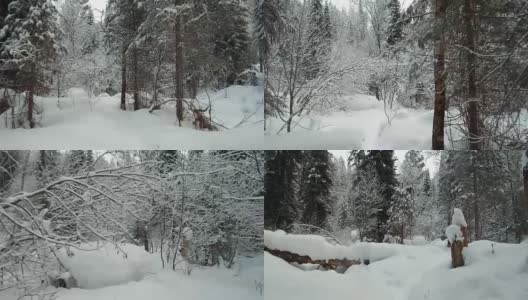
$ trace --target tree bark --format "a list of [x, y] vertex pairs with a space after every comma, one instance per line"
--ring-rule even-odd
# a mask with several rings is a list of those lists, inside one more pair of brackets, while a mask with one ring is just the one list
[[[524, 192], [525, 204], [525, 208], [528, 212], [528, 163], [524, 166], [523, 171], [523, 178]], [[528, 152], [527, 150], [525, 155], [528, 156]]]
[[122, 110], [126, 110], [126, 102], [127, 82], [127, 64], [126, 53], [127, 48], [125, 42], [123, 45], [122, 54], [121, 69], [122, 73], [121, 75], [122, 79], [121, 86], [121, 108]]
[[29, 88], [29, 92], [27, 96], [28, 109], [27, 112], [27, 119], [29, 123], [30, 128], [34, 128], [35, 126], [33, 115], [34, 107], [34, 94], [36, 78], [37, 77], [35, 73], [36, 72], [34, 64], [32, 65], [31, 71], [33, 79], [31, 80]]
[[474, 223], [474, 232], [475, 240], [479, 240], [481, 239], [480, 220], [480, 213], [478, 197], [478, 181], [475, 162], [475, 158], [474, 155], [477, 154], [472, 151], [470, 155], [471, 155], [471, 161], [473, 176], [473, 201]]
[[463, 266], [465, 264], [462, 252], [465, 247], [468, 247], [469, 242], [468, 241], [467, 227], [461, 227], [461, 230], [464, 238], [463, 241], [457, 240], [456, 240], [450, 245], [451, 249], [452, 264], [452, 268], [455, 268]]
[[[183, 66], [183, 46], [182, 25], [182, 21], [181, 12], [176, 18], [174, 29], [175, 31], [175, 76], [176, 110], [178, 122], [180, 127], [182, 126], [183, 116], [183, 97], [184, 99], [183, 74], [184, 71]], [[180, 1], [176, 0], [176, 5], [179, 5]]]
[[136, 111], [140, 109], [139, 95], [138, 88], [139, 90], [138, 83], [138, 58], [137, 49], [134, 45], [133, 52], [133, 70], [134, 76], [133, 74], [134, 84], [134, 95], [133, 93], [134, 101], [134, 111]]
[[469, 146], [471, 150], [480, 150], [481, 146], [480, 135], [480, 127], [477, 97], [476, 74], [476, 57], [475, 52], [476, 48], [475, 35], [475, 28], [476, 0], [465, 0], [465, 4], [464, 8], [465, 12], [466, 42], [467, 52], [467, 66], [468, 76], [467, 80], [468, 88], [467, 120], [469, 139]]
[[435, 60], [434, 67], [435, 93], [434, 114], [432, 140], [432, 150], [444, 150], [444, 133], [445, 115], [446, 103], [445, 80], [445, 49], [446, 51], [444, 32], [447, 5], [446, 0], [436, 0], [435, 22], [434, 35], [434, 56]]

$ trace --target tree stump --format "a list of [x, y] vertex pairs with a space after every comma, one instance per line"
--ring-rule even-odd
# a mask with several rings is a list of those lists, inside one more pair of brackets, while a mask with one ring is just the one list
[[468, 227], [462, 227], [461, 225], [461, 231], [463, 235], [463, 241], [459, 240], [455, 240], [451, 245], [452, 269], [453, 268], [455, 268], [460, 267], [465, 265], [464, 260], [462, 252], [464, 248], [464, 247], [468, 247], [467, 228]]

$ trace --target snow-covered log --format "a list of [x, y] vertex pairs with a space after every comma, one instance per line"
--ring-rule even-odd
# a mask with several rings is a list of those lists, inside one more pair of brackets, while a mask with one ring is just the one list
[[373, 261], [381, 260], [396, 254], [395, 248], [385, 247], [388, 245], [369, 243], [357, 243], [351, 246], [335, 245], [329, 243], [324, 237], [315, 235], [303, 235], [289, 234], [280, 230], [274, 232], [265, 230], [264, 237], [265, 251], [286, 261], [292, 263], [298, 263], [303, 264], [308, 263], [320, 265], [328, 269], [334, 269], [338, 267], [349, 267], [353, 265], [363, 263], [367, 264]]
[[330, 269], [334, 270], [339, 267], [343, 267], [348, 268], [353, 265], [356, 265], [362, 263], [356, 259], [349, 260], [351, 259], [320, 259], [314, 260], [310, 258], [310, 256], [293, 253], [287, 251], [275, 250], [265, 248], [265, 251], [286, 261], [289, 263], [308, 264], [316, 264], [326, 269]]

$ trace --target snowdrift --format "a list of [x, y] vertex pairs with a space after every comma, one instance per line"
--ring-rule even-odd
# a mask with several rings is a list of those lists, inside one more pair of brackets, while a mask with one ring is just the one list
[[36, 105], [42, 109], [38, 127], [30, 130], [22, 129], [13, 130], [6, 120], [8, 112], [0, 115], [0, 140], [2, 145], [8, 145], [12, 149], [122, 149], [139, 148], [147, 150], [168, 149], [199, 149], [203, 150], [224, 149], [262, 149], [263, 141], [263, 86], [231, 86], [226, 89], [216, 91], [204, 92], [198, 95], [198, 99], [206, 108], [211, 102], [213, 119], [218, 125], [219, 131], [212, 132], [196, 130], [189, 116], [180, 128], [177, 123], [175, 103], [168, 103], [152, 113], [147, 109], [135, 111], [120, 111], [120, 94], [112, 96], [105, 94], [90, 98], [86, 92], [79, 88], [72, 88], [66, 91], [66, 97], [36, 97]]
[[82, 249], [97, 249], [90, 251], [83, 251], [71, 248], [69, 251], [63, 248], [58, 252], [58, 257], [60, 261], [69, 272], [76, 279], [79, 288], [88, 289], [93, 289], [122, 284], [134, 281], [139, 281], [149, 274], [158, 272], [161, 268], [161, 264], [159, 256], [145, 252], [143, 248], [132, 244], [119, 244], [121, 250], [110, 244], [106, 244], [98, 246], [96, 243], [83, 244]]
[[[164, 270], [149, 275], [139, 281], [132, 281], [124, 284], [109, 286], [97, 289], [81, 289], [61, 290], [58, 294], [57, 300], [141, 300], [150, 299], [163, 300], [186, 299], [200, 300], [223, 299], [240, 300], [263, 299], [263, 295], [261, 291], [261, 284], [263, 284], [263, 258], [262, 255], [250, 258], [240, 258], [238, 269], [212, 268], [200, 268], [193, 270], [190, 276], [178, 271]], [[109, 273], [113, 272], [108, 265], [105, 269]], [[144, 257], [146, 261], [150, 261], [150, 257]], [[120, 257], [112, 255], [116, 260]]]
[[[528, 244], [507, 244], [484, 241], [472, 242], [464, 251], [466, 266], [454, 269], [450, 267], [450, 251], [445, 241], [437, 240], [429, 244], [417, 246], [392, 244], [377, 244], [363, 250], [377, 252], [382, 249], [391, 255], [368, 265], [354, 265], [343, 274], [333, 272], [314, 270], [307, 272], [278, 258], [267, 253], [265, 255], [265, 293], [267, 298], [282, 300], [292, 299], [307, 300], [325, 299], [329, 298], [383, 300], [389, 299], [404, 300], [438, 300], [453, 299], [476, 300], [513, 300], [528, 299]], [[285, 247], [308, 254], [319, 255], [342, 253], [340, 247], [327, 244], [323, 238], [311, 236], [292, 236], [279, 232], [267, 232], [266, 245], [278, 247]], [[352, 249], [362, 249], [362, 242], [348, 247]], [[324, 245], [316, 250], [316, 245]]]

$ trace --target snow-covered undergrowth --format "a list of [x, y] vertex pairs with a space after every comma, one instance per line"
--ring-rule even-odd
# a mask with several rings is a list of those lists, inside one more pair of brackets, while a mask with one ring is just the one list
[[[385, 108], [383, 101], [378, 101], [375, 97], [361, 94], [343, 96], [336, 100], [337, 105], [331, 109], [320, 112], [314, 111], [300, 119], [295, 119], [293, 128], [291, 133], [287, 133], [283, 126], [283, 121], [278, 118], [268, 118], [265, 140], [268, 149], [385, 149], [389, 150], [398, 149], [405, 149], [426, 150], [431, 148], [431, 140], [433, 120], [433, 110], [405, 107], [395, 102], [392, 108]], [[464, 138], [458, 127], [453, 125], [445, 127], [446, 143], [446, 149], [466, 148]], [[528, 112], [523, 111], [518, 122], [523, 129], [528, 131]], [[446, 117], [450, 119], [461, 114], [453, 109], [448, 112]]]
[[384, 244], [383, 248], [392, 249], [392, 255], [369, 265], [353, 265], [343, 275], [333, 271], [312, 270], [304, 271], [270, 254], [265, 253], [265, 294], [268, 299], [300, 299], [304, 300], [317, 299], [356, 299], [383, 300], [387, 299], [406, 300], [443, 300], [448, 299], [485, 300], [516, 300], [528, 298], [528, 288], [526, 284], [528, 277], [528, 244], [507, 244], [484, 241], [472, 242], [464, 251], [466, 266], [454, 269], [450, 269], [450, 250], [446, 246], [446, 241], [437, 240], [426, 245], [418, 246], [391, 244]]
[[[159, 253], [150, 254], [144, 251], [141, 247], [129, 244], [119, 244], [120, 250], [113, 245], [108, 244], [101, 247], [92, 243], [83, 245], [82, 249], [98, 249], [90, 251], [69, 250], [70, 256], [64, 248], [58, 252], [58, 256], [64, 266], [77, 282], [78, 288], [66, 289], [62, 288], [56, 289], [50, 287], [42, 294], [55, 295], [57, 300], [142, 300], [146, 299], [171, 300], [178, 298], [203, 300], [218, 299], [231, 299], [235, 300], [258, 299], [263, 299], [263, 256], [259, 254], [251, 257], [241, 256], [237, 258], [237, 263], [231, 270], [224, 267], [208, 267], [194, 266], [190, 275], [178, 269], [174, 271], [170, 268], [162, 269], [160, 260]], [[0, 292], [0, 300], [18, 300], [19, 294], [15, 288]]]
[[395, 105], [392, 110], [388, 109], [389, 116], [387, 118], [383, 102], [377, 101], [375, 97], [366, 95], [352, 95], [341, 97], [339, 108], [328, 112], [314, 112], [300, 120], [289, 135], [284, 131], [276, 135], [284, 123], [279, 119], [268, 119], [266, 141], [270, 148], [277, 149], [396, 149], [429, 149], [432, 129], [433, 110], [412, 109]]
[[219, 124], [219, 131], [212, 132], [196, 130], [191, 122], [191, 116], [188, 116], [182, 128], [178, 127], [174, 103], [169, 103], [152, 113], [145, 109], [133, 112], [120, 110], [120, 94], [111, 97], [106, 94], [91, 98], [81, 89], [76, 88], [70, 89], [66, 97], [36, 97], [36, 104], [43, 111], [38, 129], [9, 129], [10, 123], [6, 121], [9, 116], [9, 111], [0, 116], [0, 136], [1, 146], [13, 149], [122, 149], [127, 148], [158, 149], [255, 149], [262, 146], [263, 116], [263, 86], [247, 86], [232, 86], [220, 91], [199, 94], [198, 98], [204, 108], [211, 102], [213, 120]]

